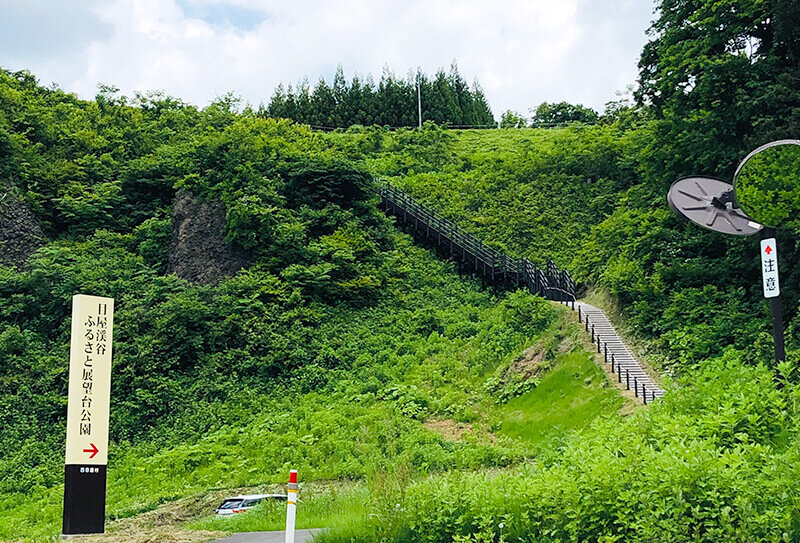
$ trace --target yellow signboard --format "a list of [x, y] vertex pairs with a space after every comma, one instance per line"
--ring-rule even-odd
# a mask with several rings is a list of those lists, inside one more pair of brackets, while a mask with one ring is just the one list
[[66, 450], [66, 464], [84, 465], [90, 470], [92, 465], [107, 465], [113, 322], [114, 299], [87, 295], [74, 295], [73, 300], [71, 334]]

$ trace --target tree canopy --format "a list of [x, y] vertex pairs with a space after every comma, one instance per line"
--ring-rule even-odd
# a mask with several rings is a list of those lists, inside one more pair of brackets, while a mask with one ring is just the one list
[[552, 103], [544, 102], [537, 107], [533, 112], [531, 126], [536, 127], [543, 127], [562, 126], [571, 122], [581, 122], [587, 124], [593, 124], [597, 122], [599, 117], [596, 111], [579, 104], [571, 104], [563, 101], [558, 103]]
[[405, 80], [399, 79], [390, 70], [385, 69], [376, 87], [370, 76], [363, 80], [356, 75], [347, 83], [341, 65], [337, 70], [331, 87], [322, 77], [312, 90], [306, 80], [295, 87], [279, 85], [266, 108], [262, 109], [261, 114], [276, 118], [287, 118], [301, 123], [328, 128], [346, 128], [353, 125], [403, 127], [417, 126], [419, 119], [417, 87], [419, 83], [423, 121], [432, 121], [438, 124], [456, 126], [479, 126], [494, 125], [494, 119], [486, 97], [477, 80], [470, 88], [454, 63], [447, 74], [441, 69], [431, 78], [424, 74], [409, 74]]
[[640, 104], [646, 105], [657, 121], [655, 127], [659, 137], [653, 139], [653, 163], [665, 166], [672, 176], [684, 175], [690, 170], [730, 177], [737, 162], [750, 150], [767, 141], [800, 135], [800, 32], [800, 3], [793, 0], [662, 0], [657, 7], [657, 17], [649, 31], [652, 40], [645, 45], [640, 59], [637, 97]]

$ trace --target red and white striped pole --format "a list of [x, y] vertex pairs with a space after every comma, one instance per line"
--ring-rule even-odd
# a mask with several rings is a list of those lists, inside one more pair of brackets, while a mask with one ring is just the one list
[[294, 543], [296, 511], [297, 487], [297, 470], [293, 469], [290, 472], [290, 478], [287, 490], [287, 511], [285, 535], [285, 543]]

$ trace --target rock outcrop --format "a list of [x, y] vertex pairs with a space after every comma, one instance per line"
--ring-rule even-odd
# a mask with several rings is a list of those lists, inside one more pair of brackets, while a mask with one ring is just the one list
[[0, 264], [13, 267], [19, 270], [23, 268], [31, 254], [41, 247], [44, 243], [44, 237], [40, 225], [31, 210], [9, 189], [0, 189]]
[[201, 284], [215, 284], [225, 277], [230, 276], [251, 263], [251, 256], [239, 246], [225, 242], [226, 213], [224, 205], [220, 202], [203, 202], [187, 191], [180, 191], [176, 196], [172, 213], [172, 239], [169, 260], [169, 271], [184, 279]]

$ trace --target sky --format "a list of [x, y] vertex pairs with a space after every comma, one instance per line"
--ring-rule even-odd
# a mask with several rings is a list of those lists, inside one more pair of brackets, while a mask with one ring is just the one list
[[646, 31], [654, 17], [653, 0], [138, 0], [0, 0], [0, 67], [7, 70], [30, 70], [44, 86], [53, 84], [84, 99], [93, 99], [100, 84], [115, 86], [128, 97], [137, 92], [160, 91], [201, 107], [230, 92], [253, 106], [267, 104], [278, 83], [295, 84], [307, 77], [313, 86], [322, 76], [330, 82], [339, 64], [347, 77], [371, 75], [376, 82], [387, 68], [402, 78], [418, 67], [428, 75], [455, 62], [467, 82], [479, 81], [497, 119], [508, 108], [525, 115], [543, 101], [579, 103], [601, 112], [608, 101], [617, 100], [636, 81], [638, 56], [647, 40]]

